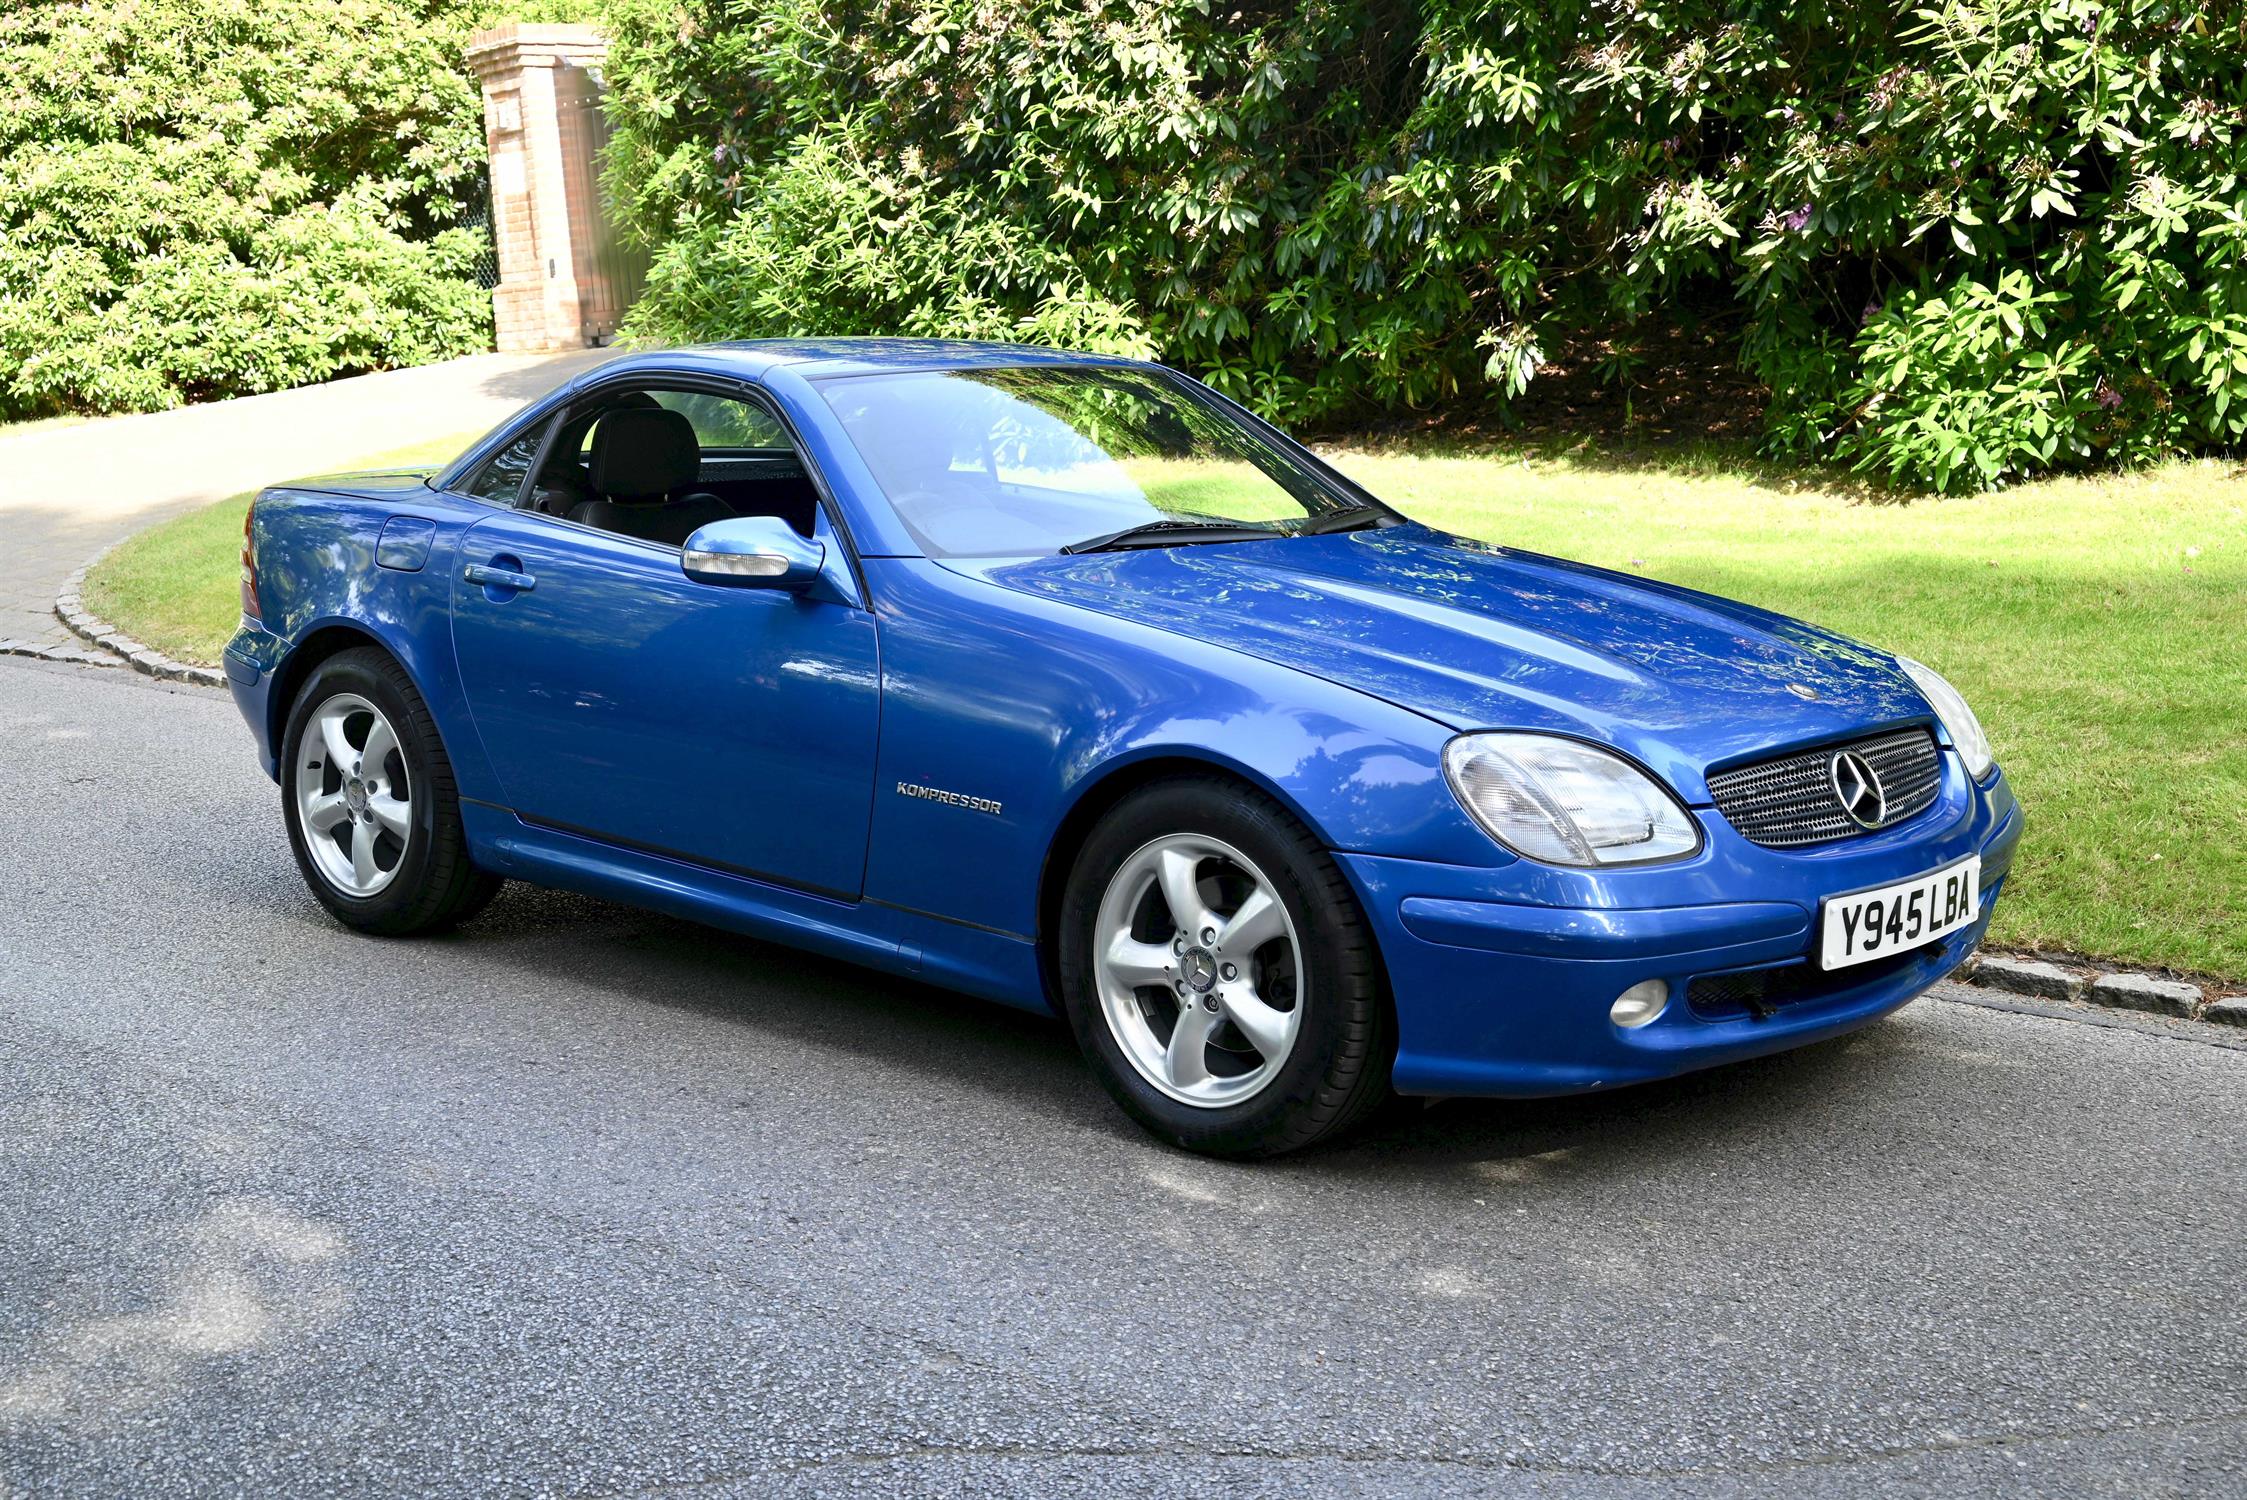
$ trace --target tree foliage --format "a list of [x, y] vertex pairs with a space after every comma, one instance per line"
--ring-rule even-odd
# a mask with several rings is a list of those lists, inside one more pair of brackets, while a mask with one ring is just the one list
[[154, 409], [196, 399], [272, 390], [331, 376], [441, 358], [489, 346], [489, 302], [471, 273], [486, 241], [457, 226], [465, 208], [482, 201], [483, 143], [479, 95], [460, 55], [469, 13], [451, 0], [18, 0], [0, 9], [0, 416], [63, 409]]
[[1722, 309], [1746, 365], [1771, 388], [1768, 442], [1777, 451], [1838, 457], [1940, 489], [1989, 486], [2034, 469], [2236, 443], [2247, 430], [2247, 16], [2238, 0], [1952, 0], [1923, 8], [1794, 0], [1557, 0], [1538, 8], [1464, 0], [1012, 0], [610, 0], [614, 182], [658, 258], [636, 328], [663, 337], [879, 331], [1012, 336], [1160, 353], [1265, 411], [1308, 422], [1524, 392], [1554, 352], [1595, 336], [1628, 350], [1633, 330], [1688, 309]]

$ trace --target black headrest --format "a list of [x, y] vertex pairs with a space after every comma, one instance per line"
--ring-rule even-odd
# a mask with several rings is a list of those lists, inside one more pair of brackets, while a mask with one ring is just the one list
[[604, 414], [596, 427], [589, 463], [589, 478], [594, 489], [603, 495], [626, 499], [641, 499], [667, 495], [696, 479], [700, 469], [699, 447], [691, 424], [684, 415], [661, 407], [617, 409]]

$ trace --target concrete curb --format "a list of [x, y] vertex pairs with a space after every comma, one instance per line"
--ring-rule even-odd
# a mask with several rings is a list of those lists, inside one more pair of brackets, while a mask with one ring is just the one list
[[[87, 560], [65, 580], [54, 604], [55, 614], [72, 633], [130, 667], [155, 678], [221, 688], [227, 681], [222, 670], [180, 662], [138, 641], [84, 608], [80, 595], [86, 574], [114, 549], [114, 543]], [[49, 648], [65, 653], [48, 659], [92, 661], [102, 660], [84, 652], [69, 652], [67, 648]]]
[[2070, 1001], [2188, 1020], [2200, 1020], [2247, 1027], [2247, 996], [2225, 997], [2194, 981], [2166, 976], [2109, 969], [2082, 963], [2053, 961], [1992, 952], [1976, 952], [1951, 977], [1980, 987], [2048, 1000]]

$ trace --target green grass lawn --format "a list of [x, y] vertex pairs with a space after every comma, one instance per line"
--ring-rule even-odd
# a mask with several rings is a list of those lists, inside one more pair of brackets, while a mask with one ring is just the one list
[[[1427, 444], [1328, 450], [1344, 469], [1419, 519], [1468, 534], [1687, 584], [1791, 613], [1932, 663], [1968, 694], [2028, 810], [2028, 830], [1994, 939], [2234, 977], [2247, 977], [2247, 470], [2215, 462], [2173, 465], [2139, 475], [2045, 481], [1992, 496], [1899, 503], [1826, 476], [1757, 466], [1723, 454], [1628, 457], [1547, 445], [1445, 449]], [[182, 659], [213, 661], [234, 625], [241, 499], [160, 526], [117, 551], [86, 587], [96, 611]], [[418, 455], [441, 459], [465, 444], [455, 438]]]

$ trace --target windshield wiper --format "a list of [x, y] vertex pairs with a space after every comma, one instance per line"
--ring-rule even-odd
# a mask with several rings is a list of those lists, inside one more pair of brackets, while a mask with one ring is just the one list
[[1180, 520], [1164, 518], [1141, 523], [1067, 545], [1059, 549], [1064, 555], [1144, 547], [1159, 547], [1191, 542], [1228, 542], [1279, 538], [1288, 533], [1272, 527], [1246, 523]]
[[1389, 513], [1376, 506], [1361, 504], [1309, 519], [1294, 530], [1296, 535], [1315, 535], [1363, 529], [1393, 524]]

